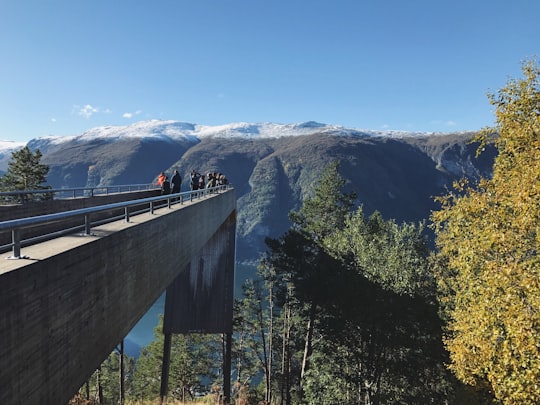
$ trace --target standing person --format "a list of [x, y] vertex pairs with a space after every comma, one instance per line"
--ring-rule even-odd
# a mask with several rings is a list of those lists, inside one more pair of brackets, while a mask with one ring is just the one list
[[172, 179], [171, 178], [172, 192], [174, 194], [179, 193], [181, 189], [181, 182], [182, 180], [178, 170], [175, 170]]
[[215, 173], [208, 173], [207, 182], [207, 188], [209, 188], [216, 187], [217, 183], [217, 174]]
[[200, 175], [198, 185], [198, 189], [199, 189], [203, 190], [205, 187], [205, 177], [204, 175]]
[[161, 172], [158, 177], [157, 180], [158, 186], [160, 186], [161, 187], [166, 177], [164, 173], [165, 172]]
[[191, 191], [196, 190], [199, 188], [199, 182], [200, 174], [198, 173], [193, 169], [190, 175], [190, 180], [191, 178], [190, 184]]
[[219, 177], [218, 181], [219, 185], [226, 185], [228, 184], [228, 180], [226, 179], [225, 175], [220, 173], [219, 176]]
[[165, 195], [170, 194], [171, 190], [171, 186], [167, 176], [165, 176], [161, 186], [162, 191], [162, 195]]

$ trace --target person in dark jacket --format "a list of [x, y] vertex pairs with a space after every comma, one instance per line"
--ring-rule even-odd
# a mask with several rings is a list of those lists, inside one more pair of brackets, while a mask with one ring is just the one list
[[199, 182], [200, 174], [193, 169], [190, 175], [190, 180], [191, 178], [190, 184], [191, 190], [197, 190], [199, 187]]
[[174, 194], [179, 193], [181, 189], [181, 182], [182, 180], [178, 170], [175, 170], [172, 179], [171, 178], [172, 192]]
[[162, 191], [162, 195], [170, 194], [171, 190], [171, 186], [167, 176], [166, 176], [161, 186]]

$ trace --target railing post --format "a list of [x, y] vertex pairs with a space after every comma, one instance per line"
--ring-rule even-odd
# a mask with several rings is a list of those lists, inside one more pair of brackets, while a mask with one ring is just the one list
[[91, 233], [91, 225], [89, 217], [89, 214], [87, 214], [84, 216], [85, 220], [85, 235], [90, 235]]
[[129, 222], [130, 221], [129, 212], [129, 208], [127, 205], [125, 208], [125, 222]]
[[150, 214], [154, 214], [154, 204], [152, 200], [150, 203]]
[[12, 240], [13, 246], [12, 248], [13, 258], [20, 258], [20, 229], [16, 228], [12, 230]]

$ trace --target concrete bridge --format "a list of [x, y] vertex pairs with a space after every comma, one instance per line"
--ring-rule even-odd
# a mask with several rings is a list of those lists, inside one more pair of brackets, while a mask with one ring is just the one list
[[[145, 206], [152, 210], [108, 223], [92, 226], [90, 232], [78, 232], [48, 240], [21, 249], [19, 258], [9, 260], [7, 251], [0, 260], [0, 404], [66, 404], [69, 400], [122, 340], [162, 293], [167, 290], [164, 331], [166, 335], [191, 332], [224, 333], [230, 338], [232, 331], [232, 315], [236, 214], [236, 193], [230, 188], [192, 200], [166, 204], [160, 208], [152, 204], [156, 199], [157, 190], [87, 198], [29, 204], [26, 213], [48, 210], [47, 215], [52, 212], [83, 209], [93, 205], [111, 205], [110, 213], [117, 212], [122, 200], [138, 200], [138, 209]], [[21, 217], [26, 214], [12, 207], [0, 212], [0, 236], [6, 237], [6, 218]], [[230, 393], [230, 381], [224, 380], [225, 402]]]

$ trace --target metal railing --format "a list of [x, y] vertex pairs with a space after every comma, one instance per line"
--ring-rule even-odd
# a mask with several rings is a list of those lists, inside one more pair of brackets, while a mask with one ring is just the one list
[[[12, 255], [8, 259], [20, 259], [26, 257], [21, 255], [21, 247], [37, 243], [46, 240], [83, 230], [85, 235], [91, 235], [91, 227], [123, 219], [128, 223], [131, 215], [136, 215], [147, 212], [153, 214], [155, 208], [170, 207], [175, 204], [182, 204], [186, 201], [191, 201], [224, 191], [233, 186], [221, 185], [216, 187], [193, 191], [184, 192], [121, 202], [86, 208], [25, 218], [16, 219], [0, 222], [0, 232], [12, 232], [12, 243], [0, 247], [0, 251], [5, 252], [12, 248]], [[74, 218], [81, 218], [81, 225], [21, 240], [20, 230], [63, 221]], [[91, 223], [91, 214], [101, 213], [124, 208], [124, 213], [119, 216], [113, 216]], [[148, 207], [130, 213], [130, 208], [148, 204]]]
[[98, 195], [107, 195], [111, 193], [117, 193], [139, 191], [157, 189], [161, 187], [154, 183], [146, 184], [114, 185], [105, 186], [66, 188], [54, 189], [43, 189], [10, 191], [0, 192], [0, 199], [8, 197], [19, 197], [20, 200], [27, 200], [29, 195], [42, 194], [42, 195], [51, 194], [54, 199], [62, 199], [82, 197], [90, 197]]

